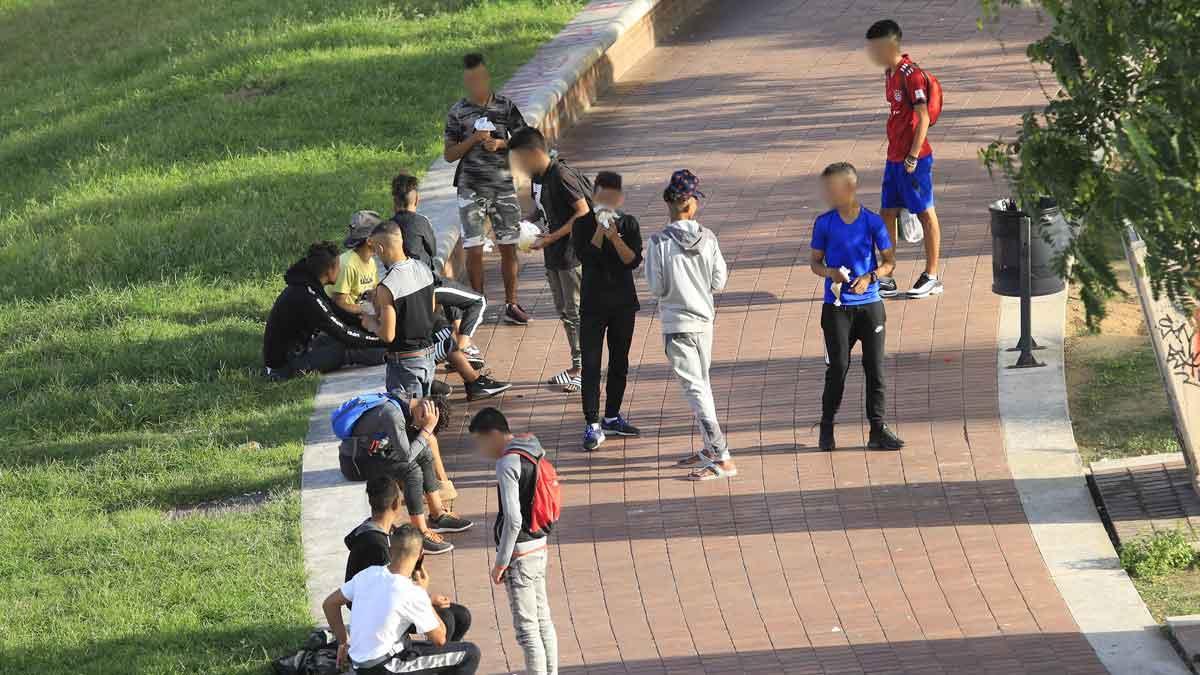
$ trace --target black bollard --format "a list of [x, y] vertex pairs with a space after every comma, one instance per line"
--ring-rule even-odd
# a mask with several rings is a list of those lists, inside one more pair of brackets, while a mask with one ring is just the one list
[[1020, 335], [1017, 347], [1011, 351], [1020, 351], [1017, 362], [1009, 368], [1024, 368], [1041, 367], [1045, 365], [1034, 357], [1033, 350], [1040, 349], [1032, 337], [1031, 316], [1032, 267], [1031, 254], [1031, 218], [1024, 214], [1021, 218], [1020, 233], [1020, 269], [1019, 273], [1020, 289]]

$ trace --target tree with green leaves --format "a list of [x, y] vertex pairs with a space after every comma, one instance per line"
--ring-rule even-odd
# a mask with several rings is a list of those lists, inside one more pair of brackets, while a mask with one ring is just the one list
[[[990, 170], [1000, 170], [1008, 177], [1021, 204], [1035, 204], [1037, 196], [1053, 196], [1074, 228], [1075, 238], [1065, 253], [1074, 260], [1069, 273], [1080, 286], [1090, 326], [1095, 327], [1104, 313], [1105, 300], [1119, 290], [1111, 266], [1111, 251], [1130, 226], [1146, 241], [1148, 273], [1155, 296], [1165, 293], [1173, 302], [1191, 308], [1200, 298], [1200, 3], [1195, 0], [1035, 0], [1050, 19], [1050, 33], [1027, 48], [1031, 62], [1049, 65], [1060, 86], [1043, 109], [1025, 114], [1015, 140], [994, 142], [979, 153]], [[1019, 0], [983, 0], [985, 20], [995, 18], [999, 4], [1028, 4]]]

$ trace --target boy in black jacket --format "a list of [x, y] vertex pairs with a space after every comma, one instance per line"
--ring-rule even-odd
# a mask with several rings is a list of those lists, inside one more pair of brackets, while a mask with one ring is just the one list
[[[571, 235], [572, 245], [582, 265], [580, 340], [582, 355], [582, 404], [586, 424], [583, 439], [583, 448], [588, 451], [597, 449], [607, 435], [636, 436], [641, 432], [625, 420], [620, 413], [627, 382], [628, 358], [633, 336], [636, 312], [640, 309], [632, 272], [642, 263], [642, 240], [638, 221], [633, 216], [620, 211], [624, 201], [621, 175], [605, 171], [598, 174], [594, 184], [595, 219], [577, 219]], [[609, 353], [604, 420], [599, 415], [601, 360], [606, 337]]]
[[340, 249], [334, 242], [324, 241], [312, 244], [304, 257], [292, 265], [283, 276], [287, 285], [275, 302], [267, 319], [263, 341], [263, 356], [267, 377], [282, 379], [312, 371], [331, 372], [347, 365], [378, 365], [384, 363], [385, 343], [378, 337], [363, 329], [357, 317], [337, 307], [326, 294], [324, 287], [337, 281], [340, 269]]
[[[402, 505], [401, 492], [395, 480], [380, 475], [367, 481], [366, 491], [372, 515], [343, 538], [349, 553], [346, 566], [345, 582], [366, 568], [377, 565], [387, 565], [390, 560], [390, 533], [402, 523]], [[435, 610], [446, 626], [447, 640], [453, 642], [461, 641], [470, 627], [471, 617], [469, 610], [463, 606], [452, 602], [446, 596], [436, 595], [431, 597]], [[410, 627], [409, 633], [414, 632], [414, 627]]]

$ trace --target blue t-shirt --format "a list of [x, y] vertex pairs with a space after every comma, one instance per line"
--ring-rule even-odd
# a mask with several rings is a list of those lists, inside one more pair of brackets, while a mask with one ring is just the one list
[[[814, 224], [811, 249], [824, 251], [825, 265], [832, 268], [845, 267], [851, 270], [851, 280], [865, 274], [870, 274], [877, 266], [875, 250], [889, 250], [892, 246], [884, 221], [879, 215], [864, 207], [860, 207], [860, 213], [853, 223], [844, 223], [836, 208], [818, 216]], [[866, 304], [880, 300], [877, 282], [872, 282], [863, 294], [851, 293], [848, 286], [844, 287], [841, 297], [842, 304], [849, 306]], [[831, 304], [836, 300], [831, 289], [832, 280], [827, 278], [825, 282], [824, 303]]]

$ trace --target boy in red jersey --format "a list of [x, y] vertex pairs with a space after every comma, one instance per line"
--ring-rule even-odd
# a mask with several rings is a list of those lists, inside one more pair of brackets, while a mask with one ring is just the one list
[[[900, 48], [902, 30], [894, 20], [886, 19], [874, 23], [866, 33], [868, 55], [875, 64], [885, 68], [885, 95], [891, 108], [887, 126], [888, 149], [881, 196], [881, 215], [887, 226], [892, 241], [897, 241], [898, 220], [902, 209], [906, 209], [918, 217], [923, 228], [926, 262], [924, 271], [907, 295], [913, 299], [944, 292], [943, 286], [937, 275], [940, 250], [940, 228], [934, 205], [932, 171], [933, 157], [927, 134], [931, 120], [928, 107], [929, 95], [929, 78]], [[894, 278], [879, 279], [879, 292], [882, 297], [894, 297], [899, 293]]]

